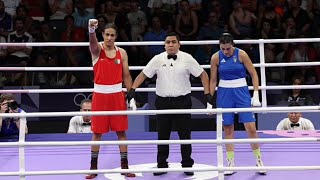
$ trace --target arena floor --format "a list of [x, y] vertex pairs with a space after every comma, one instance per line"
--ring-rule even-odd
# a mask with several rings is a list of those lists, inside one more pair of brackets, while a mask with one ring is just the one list
[[[26, 171], [77, 170], [86, 170], [89, 168], [90, 156], [90, 146], [73, 146], [69, 147], [63, 146], [47, 146], [45, 147], [27, 147], [25, 151], [26, 157]], [[261, 145], [262, 153], [265, 166], [318, 166], [320, 161], [320, 146], [318, 142], [308, 142], [302, 143], [266, 143]], [[320, 171], [269, 171], [264, 177], [253, 171], [240, 171], [233, 175], [225, 177], [226, 180], [281, 180], [285, 179], [296, 180], [306, 179], [305, 180], [319, 179], [320, 175]], [[156, 145], [129, 145], [129, 164], [132, 169], [151, 168], [156, 168]], [[197, 144], [193, 146], [193, 152], [192, 156], [195, 161], [194, 168], [217, 166], [216, 155], [216, 145], [210, 144]], [[137, 177], [133, 179], [156, 180], [156, 179], [167, 180], [188, 180], [217, 180], [218, 172], [210, 171], [212, 172], [195, 172], [194, 176], [190, 177], [178, 172], [170, 172], [164, 175], [155, 177], [150, 173], [137, 173]], [[1, 155], [0, 162], [0, 172], [8, 172], [18, 171], [19, 167], [18, 152], [18, 147], [1, 147], [0, 151]], [[91, 134], [31, 134], [26, 136], [26, 141], [82, 141], [91, 139]], [[99, 168], [108, 169], [119, 168], [120, 162], [120, 158], [119, 151], [117, 146], [102, 146], [99, 157]], [[236, 166], [255, 166], [255, 160], [249, 144], [236, 144], [235, 157]], [[320, 136], [320, 131], [289, 132], [285, 131], [280, 132], [272, 131], [259, 131], [260, 138], [299, 137], [316, 137]], [[77, 175], [61, 175], [55, 176], [51, 175], [41, 176], [28, 176], [26, 180], [76, 180], [85, 179], [83, 174]], [[180, 167], [181, 158], [179, 145], [170, 145], [170, 156], [168, 160], [170, 163], [170, 167]], [[155, 132], [148, 132], [146, 133], [128, 133], [129, 140], [154, 140], [158, 138]], [[193, 132], [192, 139], [214, 139], [216, 136], [216, 132]], [[114, 180], [131, 179], [133, 178], [125, 178], [119, 174], [101, 174], [95, 179], [100, 180]], [[116, 135], [114, 133], [103, 136], [105, 140], [116, 140]], [[7, 177], [0, 176], [0, 180], [17, 180], [20, 178], [11, 176]], [[247, 137], [245, 132], [236, 132], [236, 138], [245, 138]], [[16, 137], [9, 139], [0, 139], [0, 141], [16, 141]], [[173, 133], [171, 139], [178, 139], [176, 133]]]

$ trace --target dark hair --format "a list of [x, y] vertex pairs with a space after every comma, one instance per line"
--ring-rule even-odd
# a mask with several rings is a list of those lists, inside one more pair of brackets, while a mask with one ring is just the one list
[[105, 31], [107, 29], [111, 28], [115, 30], [116, 32], [116, 36], [118, 34], [118, 30], [117, 26], [113, 23], [107, 23], [104, 27], [103, 31]]
[[190, 4], [189, 0], [181, 0], [180, 3], [183, 2], [187, 2], [185, 3]]
[[72, 19], [74, 22], [74, 17], [71, 15], [67, 15], [64, 17], [64, 21], [66, 21], [68, 19]]
[[304, 84], [304, 77], [302, 75], [298, 74], [297, 74], [293, 76], [291, 80], [293, 84], [294, 82], [294, 81], [298, 79], [299, 80], [301, 81], [301, 84]]
[[224, 33], [220, 36], [219, 40], [219, 44], [225, 44], [229, 43], [233, 45], [234, 45], [234, 41], [232, 40], [234, 40], [233, 36], [229, 33]]
[[83, 104], [86, 103], [91, 103], [93, 102], [89, 99], [86, 99], [82, 100], [80, 104], [80, 108], [82, 108]]
[[0, 103], [1, 103], [6, 100], [15, 100], [15, 96], [13, 94], [7, 93], [3, 93], [5, 94], [1, 94], [0, 99]]
[[166, 37], [171, 36], [175, 36], [177, 39], [179, 43], [180, 41], [180, 37], [177, 33], [173, 32], [169, 32]]
[[102, 15], [98, 15], [96, 18], [97, 20], [101, 18], [105, 21], [106, 25], [108, 22], [108, 21], [106, 17]]
[[21, 17], [17, 17], [15, 18], [14, 19], [14, 23], [13, 24], [15, 25], [17, 21], [21, 21], [24, 25], [25, 23], [25, 19]]
[[27, 7], [24, 5], [18, 5], [16, 8], [16, 12], [20, 11], [19, 10], [19, 9], [23, 9], [26, 13], [27, 16], [29, 12], [29, 11]]
[[301, 106], [301, 104], [295, 101], [291, 101], [288, 105], [288, 107], [295, 106]]

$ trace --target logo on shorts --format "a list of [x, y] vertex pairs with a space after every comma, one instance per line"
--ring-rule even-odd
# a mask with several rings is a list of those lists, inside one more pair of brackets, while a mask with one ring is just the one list
[[120, 59], [115, 59], [114, 62], [116, 64], [120, 64]]
[[[203, 172], [194, 172], [194, 175], [191, 177], [184, 176], [183, 179], [188, 180], [186, 179], [199, 180], [207, 180], [212, 179], [218, 177], [218, 171], [205, 171]], [[130, 169], [156, 169], [157, 165], [156, 163], [151, 163], [147, 164], [142, 164], [132, 165], [131, 164]], [[110, 180], [125, 180], [126, 178], [120, 174], [113, 173], [111, 174], [104, 174], [105, 177]], [[146, 178], [147, 179], [153, 179], [154, 177], [152, 173], [135, 173], [138, 179], [142, 179]], [[216, 166], [214, 166], [203, 164], [196, 164], [196, 162], [193, 166], [193, 168], [212, 168]], [[179, 163], [169, 163], [169, 168], [181, 168], [181, 164]], [[117, 170], [122, 169], [119, 167], [117, 168], [113, 169], [115, 170]], [[179, 173], [183, 173], [181, 172], [172, 172], [172, 174]], [[170, 175], [170, 173], [165, 176], [167, 177], [171, 176]], [[176, 175], [173, 176], [176, 177]]]

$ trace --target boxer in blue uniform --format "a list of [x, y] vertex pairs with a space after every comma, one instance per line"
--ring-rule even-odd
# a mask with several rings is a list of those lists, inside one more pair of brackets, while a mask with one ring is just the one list
[[[234, 47], [233, 36], [227, 32], [221, 35], [219, 40], [220, 50], [213, 55], [211, 61], [210, 94], [214, 95], [217, 84], [217, 76], [219, 76], [219, 82], [217, 90], [217, 108], [247, 108], [261, 106], [259, 99], [259, 94], [258, 90], [259, 86], [259, 79], [256, 71], [249, 57], [246, 52], [238, 48]], [[254, 112], [241, 112], [239, 115], [239, 121], [243, 123], [249, 138], [258, 138], [256, 130]], [[234, 139], [234, 113], [223, 113], [223, 126], [226, 139]], [[230, 168], [234, 166], [234, 144], [226, 144], [227, 163]], [[259, 144], [255, 143], [250, 145], [256, 158], [256, 165], [259, 167], [263, 167], [263, 161], [262, 163], [260, 148]], [[251, 98], [246, 80], [246, 71], [248, 71], [252, 78], [252, 82], [254, 89], [253, 97]], [[231, 175], [235, 173], [235, 171], [225, 171], [225, 175]], [[266, 171], [259, 171], [260, 174], [266, 174]]]

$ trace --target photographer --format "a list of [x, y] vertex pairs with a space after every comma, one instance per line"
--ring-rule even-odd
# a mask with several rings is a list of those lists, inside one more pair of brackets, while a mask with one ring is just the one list
[[[20, 122], [20, 120], [23, 118], [15, 117], [16, 118], [6, 117], [4, 118], [0, 117], [0, 136], [4, 136], [17, 135], [19, 134]], [[18, 107], [18, 103], [15, 100], [15, 96], [12, 94], [2, 94], [0, 97], [0, 105], [1, 105], [0, 109], [0, 113], [26, 113], [22, 109]], [[25, 134], [26, 133], [27, 135], [28, 131], [27, 125], [26, 124]]]

